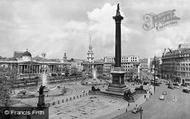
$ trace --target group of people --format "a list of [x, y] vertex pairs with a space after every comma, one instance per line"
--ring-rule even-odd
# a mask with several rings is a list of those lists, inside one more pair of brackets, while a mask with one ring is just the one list
[[[137, 111], [134, 113], [140, 112], [138, 111], [143, 111], [143, 110], [142, 106], [141, 106], [137, 104], [136, 104], [134, 108], [134, 111]], [[128, 103], [128, 108], [126, 108], [126, 112], [127, 112], [129, 107], [130, 107], [130, 103]]]

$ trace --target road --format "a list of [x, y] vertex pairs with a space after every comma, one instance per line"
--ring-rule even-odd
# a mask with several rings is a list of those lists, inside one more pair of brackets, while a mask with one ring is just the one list
[[[182, 88], [178, 89], [168, 89], [166, 85], [164, 84], [163, 84], [158, 87], [156, 87], [156, 93], [147, 101], [142, 105], [144, 111], [143, 112], [143, 119], [190, 119], [190, 112], [189, 114], [190, 106], [190, 94], [184, 93], [182, 92]], [[140, 113], [134, 114], [130, 112], [127, 112], [115, 117], [114, 119], [140, 119]], [[165, 96], [165, 100], [159, 100], [159, 96], [161, 95], [163, 91], [167, 91], [168, 94]]]
[[154, 78], [152, 74], [146, 71], [141, 71], [140, 75], [142, 76], [140, 77], [148, 78], [149, 80]]

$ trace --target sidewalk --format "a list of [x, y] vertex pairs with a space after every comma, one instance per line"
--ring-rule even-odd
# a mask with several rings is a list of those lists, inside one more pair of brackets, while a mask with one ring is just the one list
[[[143, 104], [144, 102], [150, 98], [150, 94], [145, 94], [143, 95], [136, 100], [135, 102], [129, 104], [131, 105], [128, 107], [127, 108], [128, 102], [125, 103], [124, 106], [123, 106], [119, 109], [109, 113], [109, 114], [104, 115], [94, 119], [110, 119], [116, 117], [118, 115], [120, 115], [126, 112], [126, 108], [128, 112], [129, 111], [133, 110], [137, 103], [138, 106]], [[144, 95], [146, 95], [147, 99], [144, 98]]]
[[[127, 111], [129, 111], [133, 110], [136, 106], [136, 105], [140, 106], [141, 105], [147, 100], [150, 98], [150, 94], [146, 94], [142, 95], [140, 98], [139, 96], [139, 100], [138, 98], [135, 102], [129, 104], [131, 105], [128, 107], [127, 106]], [[144, 95], [146, 95], [146, 98], [144, 98]], [[125, 109], [125, 111], [126, 111], [126, 110]]]

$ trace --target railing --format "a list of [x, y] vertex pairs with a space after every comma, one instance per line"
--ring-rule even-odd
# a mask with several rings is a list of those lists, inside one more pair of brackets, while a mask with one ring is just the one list
[[87, 92], [84, 93], [79, 95], [69, 96], [58, 100], [47, 103], [46, 106], [50, 107], [54, 106], [65, 103], [76, 100], [89, 95], [89, 93]]

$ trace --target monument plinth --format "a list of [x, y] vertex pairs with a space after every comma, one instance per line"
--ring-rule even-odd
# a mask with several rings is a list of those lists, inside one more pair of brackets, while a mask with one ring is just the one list
[[112, 78], [112, 83], [110, 83], [107, 90], [106, 89], [107, 93], [109, 93], [119, 95], [123, 95], [124, 93], [127, 89], [127, 88], [124, 81], [124, 76], [126, 72], [121, 68], [121, 21], [123, 18], [120, 13], [119, 7], [119, 3], [117, 6], [116, 16], [113, 17], [113, 18], [115, 21], [116, 26], [115, 29], [115, 35], [116, 33], [115, 38], [115, 64], [114, 68], [111, 72]]
[[45, 103], [44, 92], [44, 88], [46, 87], [41, 85], [39, 89], [39, 95], [38, 100], [37, 107], [45, 107]]

